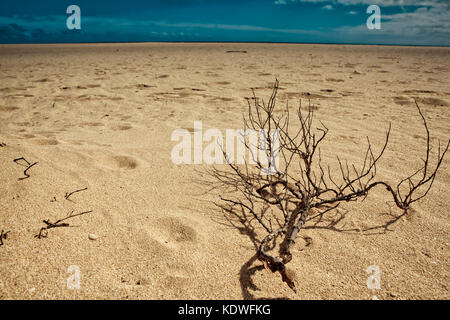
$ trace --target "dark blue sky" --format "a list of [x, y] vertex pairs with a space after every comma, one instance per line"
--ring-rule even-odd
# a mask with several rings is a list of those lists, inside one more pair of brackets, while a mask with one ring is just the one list
[[[132, 41], [252, 41], [386, 44], [417, 45], [450, 45], [450, 5], [448, 0], [428, 0], [424, 1], [412, 0], [129, 0], [125, 1], [89, 0], [61, 0], [55, 1], [19, 0], [0, 0], [0, 43], [99, 42]], [[65, 12], [69, 5], [78, 5], [81, 10], [81, 30], [69, 30], [65, 24], [69, 15]], [[374, 4], [379, 5], [381, 12], [381, 29], [369, 30], [365, 24], [370, 15], [366, 11], [368, 6]]]

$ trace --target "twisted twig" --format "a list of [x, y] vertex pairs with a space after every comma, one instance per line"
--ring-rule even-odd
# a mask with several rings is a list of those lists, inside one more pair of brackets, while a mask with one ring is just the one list
[[71, 226], [68, 223], [62, 222], [66, 220], [74, 217], [83, 215], [92, 212], [92, 210], [89, 211], [87, 211], [76, 214], [73, 214], [73, 211], [66, 217], [58, 220], [53, 223], [49, 221], [49, 219], [43, 221], [46, 225], [47, 226], [41, 228], [39, 232], [35, 237], [39, 239], [47, 237], [48, 233], [48, 229], [59, 227], [67, 227]]

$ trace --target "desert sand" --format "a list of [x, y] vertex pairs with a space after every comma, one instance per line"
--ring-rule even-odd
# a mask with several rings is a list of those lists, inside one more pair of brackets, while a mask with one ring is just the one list
[[[315, 114], [330, 130], [323, 152], [334, 162], [336, 156], [357, 162], [363, 156], [368, 135], [376, 151], [383, 145], [388, 122], [392, 123], [390, 143], [376, 171], [380, 179], [396, 182], [416, 170], [425, 151], [425, 130], [414, 103], [416, 98], [428, 122], [435, 148], [438, 138], [445, 145], [450, 133], [450, 48], [279, 44], [198, 44], [143, 43], [125, 44], [0, 45], [0, 229], [9, 232], [0, 249], [0, 299], [373, 299], [449, 299], [450, 207], [450, 157], [446, 158], [428, 196], [415, 204], [409, 214], [385, 230], [382, 226], [394, 215], [401, 214], [385, 191], [377, 189], [363, 202], [352, 203], [327, 217], [331, 224], [318, 226], [308, 222], [296, 242], [290, 267], [296, 272], [296, 294], [281, 281], [279, 274], [272, 274], [254, 259], [255, 250], [250, 238], [237, 223], [231, 223], [214, 203], [221, 193], [204, 182], [207, 164], [175, 165], [171, 159], [171, 133], [179, 127], [193, 131], [194, 120], [202, 120], [203, 128], [240, 129], [252, 87], [260, 97], [268, 98], [275, 78], [280, 80], [279, 103], [297, 104], [300, 98], [317, 106]], [[65, 216], [91, 210], [92, 212], [67, 220], [70, 226], [49, 229], [47, 238], [35, 238], [47, 219], [53, 222]], [[366, 268], [376, 264], [382, 272], [380, 290], [368, 289]], [[73, 275], [70, 266], [78, 266], [81, 277], [79, 289], [68, 289], [67, 279]], [[12, 161], [22, 157], [35, 165], [28, 170], [29, 178], [24, 179], [24, 161]], [[85, 188], [67, 197], [68, 193]]]

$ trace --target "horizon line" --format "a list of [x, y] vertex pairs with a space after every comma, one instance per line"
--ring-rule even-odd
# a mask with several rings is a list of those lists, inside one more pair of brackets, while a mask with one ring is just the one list
[[450, 47], [450, 45], [444, 45], [446, 44], [438, 45], [416, 44], [400, 44], [378, 43], [363, 43], [351, 42], [347, 43], [339, 42], [306, 42], [284, 41], [182, 41], [173, 40], [169, 41], [110, 41], [92, 42], [88, 41], [78, 42], [31, 42], [9, 43], [0, 43], [0, 45], [34, 45], [43, 44], [47, 45], [58, 44], [115, 44], [138, 43], [227, 43], [246, 44], [244, 43], [253, 44], [302, 44], [325, 45], [338, 45], [381, 46], [390, 46], [413, 47]]

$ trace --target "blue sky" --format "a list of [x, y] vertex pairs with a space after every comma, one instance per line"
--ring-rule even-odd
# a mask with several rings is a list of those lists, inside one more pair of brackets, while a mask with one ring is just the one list
[[[416, 45], [450, 45], [450, 1], [446, 0], [238, 0], [129, 0], [125, 1], [101, 0], [60, 0], [56, 1], [16, 0], [0, 0], [0, 43], [102, 42], [131, 41], [249, 41], [282, 42], [347, 43]], [[67, 30], [66, 21], [69, 15], [65, 11], [69, 5], [78, 5], [81, 10], [81, 30]], [[379, 5], [381, 12], [381, 29], [369, 30], [365, 24], [370, 14], [366, 13], [368, 5]]]

